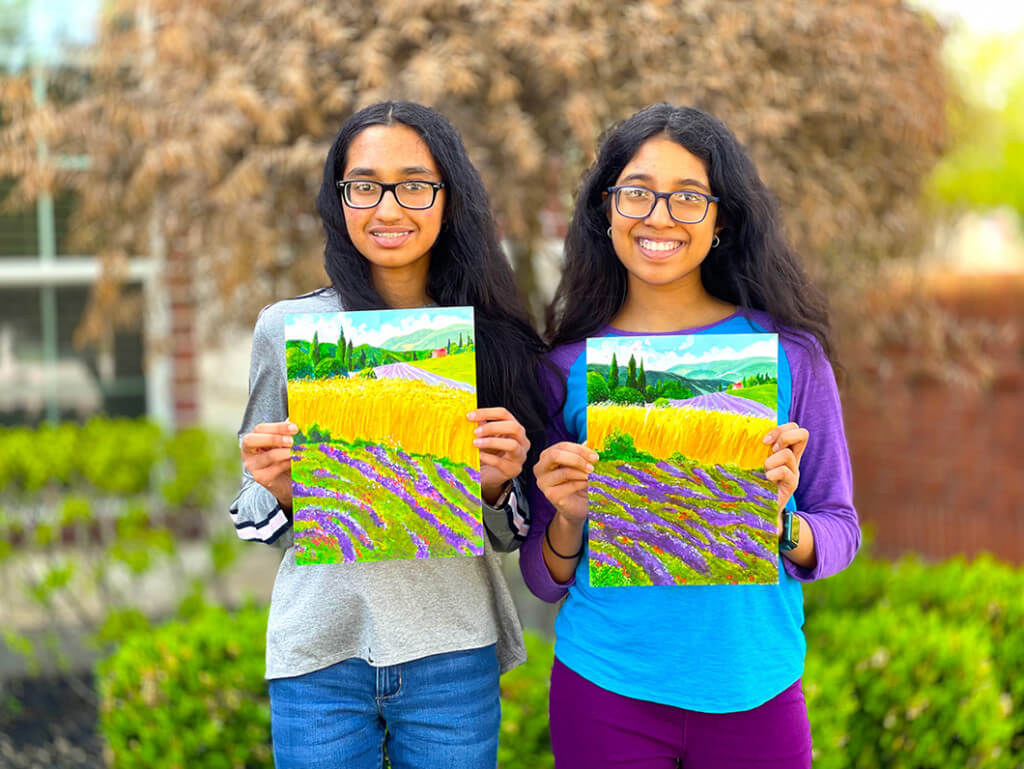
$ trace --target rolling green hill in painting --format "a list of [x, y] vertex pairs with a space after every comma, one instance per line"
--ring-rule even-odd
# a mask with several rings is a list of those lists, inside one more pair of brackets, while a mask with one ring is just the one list
[[446, 346], [449, 341], [458, 344], [460, 333], [464, 344], [468, 341], [473, 341], [473, 327], [468, 324], [455, 324], [442, 329], [425, 329], [404, 335], [390, 338], [380, 345], [386, 349], [400, 351], [438, 349]]
[[747, 377], [765, 374], [774, 377], [776, 369], [776, 362], [774, 358], [766, 357], [758, 357], [739, 360], [705, 361], [694, 364], [680, 364], [673, 367], [668, 371], [674, 374], [684, 377], [696, 379], [713, 379], [726, 380], [731, 382], [741, 380]]

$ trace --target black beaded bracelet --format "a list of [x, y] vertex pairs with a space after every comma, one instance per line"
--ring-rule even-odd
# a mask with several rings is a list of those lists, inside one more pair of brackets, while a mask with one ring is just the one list
[[579, 550], [575, 554], [567, 556], [560, 553], [553, 547], [549, 535], [550, 522], [545, 529], [545, 540], [550, 550], [556, 557], [567, 560], [573, 560], [581, 557], [584, 551], [584, 545], [582, 542]]

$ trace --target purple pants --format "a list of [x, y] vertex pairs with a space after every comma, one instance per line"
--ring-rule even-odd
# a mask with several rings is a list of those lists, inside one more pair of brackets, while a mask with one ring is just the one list
[[638, 769], [809, 769], [811, 765], [811, 737], [805, 701], [799, 680], [771, 700], [752, 710], [722, 714], [703, 713], [626, 697], [602, 689], [566, 667], [556, 657], [552, 671], [550, 698], [550, 729], [556, 769], [607, 769], [623, 767]]

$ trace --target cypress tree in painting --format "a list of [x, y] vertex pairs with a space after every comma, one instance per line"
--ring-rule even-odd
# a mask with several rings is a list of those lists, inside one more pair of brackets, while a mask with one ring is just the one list
[[619, 385], [618, 367], [617, 362], [616, 355], [613, 353], [609, 369], [608, 379], [607, 382], [609, 390], [614, 391]]

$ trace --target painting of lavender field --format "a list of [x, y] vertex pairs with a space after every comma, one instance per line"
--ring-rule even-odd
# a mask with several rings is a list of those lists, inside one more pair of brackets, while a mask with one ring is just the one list
[[588, 442], [601, 456], [589, 478], [589, 579], [593, 586], [776, 584], [779, 578], [776, 529], [777, 507], [775, 485], [765, 478], [763, 465], [771, 450], [761, 440], [777, 423], [777, 334], [703, 335], [639, 337], [605, 337], [586, 340]]
[[483, 554], [479, 454], [472, 442], [474, 425], [465, 415], [476, 408], [475, 338], [472, 307], [289, 315], [285, 323], [285, 353], [287, 368], [289, 417], [299, 428], [292, 454], [292, 482], [296, 564], [310, 564], [479, 555]]

